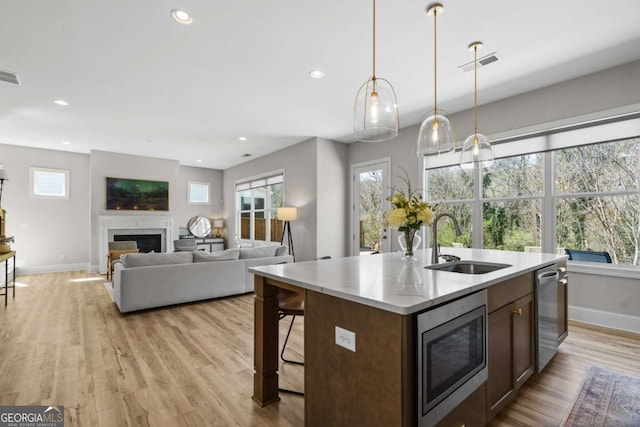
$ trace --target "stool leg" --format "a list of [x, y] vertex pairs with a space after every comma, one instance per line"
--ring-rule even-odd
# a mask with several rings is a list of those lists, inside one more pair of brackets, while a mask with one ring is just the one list
[[284, 358], [284, 353], [288, 340], [290, 334], [292, 329], [292, 327], [296, 317], [295, 315], [292, 315], [292, 320], [289, 326], [287, 335], [286, 336], [281, 352], [280, 356], [282, 360], [282, 361], [299, 365], [304, 365], [304, 363], [302, 362], [290, 360]]

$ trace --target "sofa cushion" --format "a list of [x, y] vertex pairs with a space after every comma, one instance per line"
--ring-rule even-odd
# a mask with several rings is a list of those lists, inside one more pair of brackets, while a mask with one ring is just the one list
[[280, 256], [287, 255], [289, 250], [288, 246], [280, 245], [282, 246], [278, 246], [276, 250], [275, 256]]
[[121, 256], [121, 261], [126, 268], [159, 265], [193, 263], [193, 252], [177, 252], [173, 253], [132, 253]]
[[193, 253], [194, 255], [193, 263], [204, 262], [220, 261], [233, 260], [238, 260], [240, 252], [237, 248], [209, 253], [198, 251]]
[[274, 245], [270, 245], [268, 246], [263, 246], [248, 248], [240, 248], [239, 258], [242, 259], [256, 258], [273, 257], [275, 256], [278, 246]]

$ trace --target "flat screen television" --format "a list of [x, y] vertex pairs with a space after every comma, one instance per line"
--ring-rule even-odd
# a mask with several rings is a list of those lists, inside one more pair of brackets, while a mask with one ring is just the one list
[[169, 211], [169, 183], [162, 181], [156, 181], [114, 178], [107, 177], [106, 196], [106, 210], [128, 210], [151, 211]]

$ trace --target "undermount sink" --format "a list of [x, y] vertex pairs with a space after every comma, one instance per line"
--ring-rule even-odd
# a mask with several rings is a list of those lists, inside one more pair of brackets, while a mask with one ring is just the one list
[[512, 265], [505, 264], [484, 262], [472, 261], [456, 261], [442, 264], [436, 264], [424, 267], [424, 268], [435, 270], [467, 274], [484, 274], [509, 267]]

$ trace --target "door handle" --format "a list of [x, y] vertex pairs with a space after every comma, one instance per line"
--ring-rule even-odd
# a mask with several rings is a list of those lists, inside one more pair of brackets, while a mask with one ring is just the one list
[[511, 312], [511, 313], [516, 315], [518, 316], [522, 316], [522, 308], [520, 307], [516, 309], [512, 309]]

